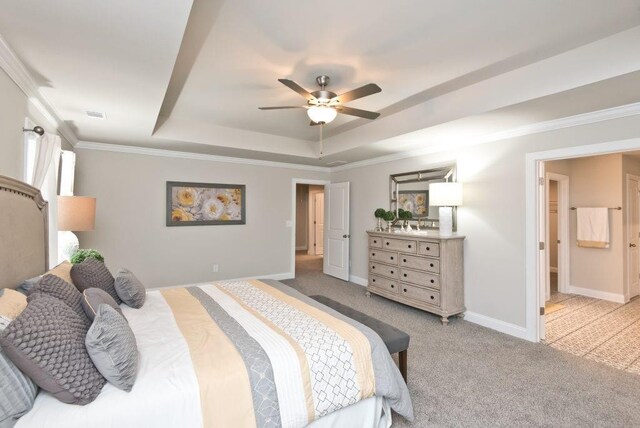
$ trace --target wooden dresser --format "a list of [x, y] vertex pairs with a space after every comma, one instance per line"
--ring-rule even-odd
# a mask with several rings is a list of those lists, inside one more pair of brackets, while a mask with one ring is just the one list
[[407, 305], [421, 309], [441, 316], [442, 323], [446, 325], [450, 316], [461, 314], [465, 311], [464, 302], [463, 251], [464, 236], [455, 235], [447, 237], [440, 237], [437, 231], [430, 231], [426, 234], [410, 233], [393, 233], [368, 231], [369, 265], [368, 293], [373, 293]]

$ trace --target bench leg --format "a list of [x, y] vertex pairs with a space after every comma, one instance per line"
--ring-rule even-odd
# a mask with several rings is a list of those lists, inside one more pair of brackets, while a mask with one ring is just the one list
[[404, 350], [399, 353], [399, 367], [401, 374], [405, 381], [406, 384], [407, 382], [407, 354], [408, 350]]

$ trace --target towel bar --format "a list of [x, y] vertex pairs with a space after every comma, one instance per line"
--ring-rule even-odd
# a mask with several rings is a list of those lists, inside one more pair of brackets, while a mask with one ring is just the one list
[[[618, 206], [619, 207], [608, 207], [608, 209], [615, 210], [622, 210], [622, 207]], [[569, 209], [574, 210], [578, 209], [576, 208], [578, 207], [572, 207]]]

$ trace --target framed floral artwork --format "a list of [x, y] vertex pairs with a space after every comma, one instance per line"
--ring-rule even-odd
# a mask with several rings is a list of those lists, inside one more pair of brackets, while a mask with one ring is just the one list
[[166, 184], [166, 226], [231, 225], [246, 224], [246, 185], [237, 185], [213, 183], [175, 182], [169, 180]]
[[423, 191], [398, 191], [398, 207], [403, 209], [412, 213], [414, 219], [428, 216], [429, 203], [427, 190]]

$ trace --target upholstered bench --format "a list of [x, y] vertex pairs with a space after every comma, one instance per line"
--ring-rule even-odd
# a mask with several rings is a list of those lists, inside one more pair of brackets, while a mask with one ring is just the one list
[[399, 369], [406, 383], [407, 380], [407, 355], [410, 338], [408, 334], [392, 326], [347, 306], [320, 295], [314, 295], [309, 297], [319, 302], [352, 319], [353, 319], [370, 328], [379, 335], [389, 350], [390, 354], [399, 353]]

